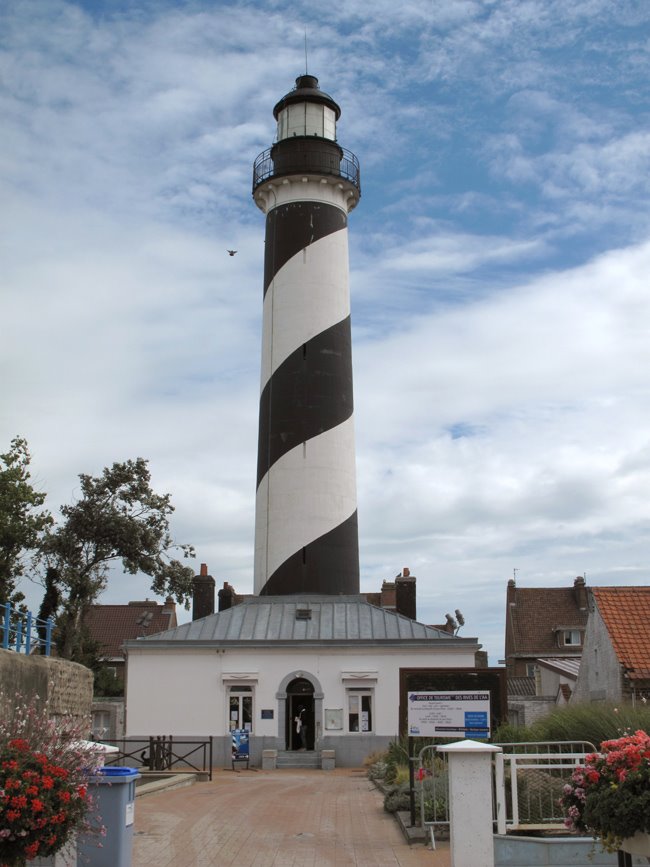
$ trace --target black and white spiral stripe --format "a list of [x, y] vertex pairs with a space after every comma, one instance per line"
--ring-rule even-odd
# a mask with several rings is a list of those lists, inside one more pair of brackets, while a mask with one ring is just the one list
[[255, 591], [262, 594], [319, 593], [358, 593], [359, 582], [348, 261], [346, 212], [333, 204], [311, 200], [283, 203], [267, 213], [264, 294], [264, 323], [257, 480], [255, 572]]

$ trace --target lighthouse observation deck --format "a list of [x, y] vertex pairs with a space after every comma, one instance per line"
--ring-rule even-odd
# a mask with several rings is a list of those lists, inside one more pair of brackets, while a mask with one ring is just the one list
[[341, 147], [336, 143], [325, 140], [319, 141], [309, 137], [297, 137], [290, 140], [285, 140], [279, 148], [279, 143], [261, 153], [254, 161], [252, 193], [263, 183], [273, 178], [304, 174], [328, 175], [341, 178], [352, 184], [360, 192], [360, 168], [358, 159], [352, 152]]

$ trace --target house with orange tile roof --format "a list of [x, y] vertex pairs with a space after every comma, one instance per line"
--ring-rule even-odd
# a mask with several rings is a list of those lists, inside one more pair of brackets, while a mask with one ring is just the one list
[[583, 661], [571, 702], [628, 701], [650, 700], [650, 586], [591, 587], [590, 596], [590, 607], [583, 652]]

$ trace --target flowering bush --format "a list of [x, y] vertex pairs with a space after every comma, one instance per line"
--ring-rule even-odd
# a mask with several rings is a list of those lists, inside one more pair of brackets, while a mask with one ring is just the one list
[[643, 731], [638, 731], [634, 734], [601, 743], [601, 752], [586, 756], [585, 765], [574, 770], [570, 783], [566, 784], [561, 802], [566, 815], [565, 824], [569, 829], [589, 833], [600, 840], [605, 848], [611, 851], [619, 849], [622, 840], [633, 836], [638, 831], [650, 833], [650, 736]]
[[31, 702], [24, 702], [19, 698], [8, 718], [0, 721], [0, 867], [18, 867], [38, 857], [51, 855], [61, 849], [72, 835], [86, 826], [86, 815], [89, 805], [87, 777], [96, 770], [97, 756], [86, 749], [80, 737], [79, 726], [71, 719], [52, 720], [48, 704], [38, 705], [38, 696]]

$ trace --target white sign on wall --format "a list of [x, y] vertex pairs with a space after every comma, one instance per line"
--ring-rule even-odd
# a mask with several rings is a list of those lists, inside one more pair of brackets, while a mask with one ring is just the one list
[[440, 692], [408, 692], [408, 736], [437, 737], [465, 737], [475, 739], [487, 739], [490, 734], [490, 693], [486, 691], [468, 692], [444, 691]]

